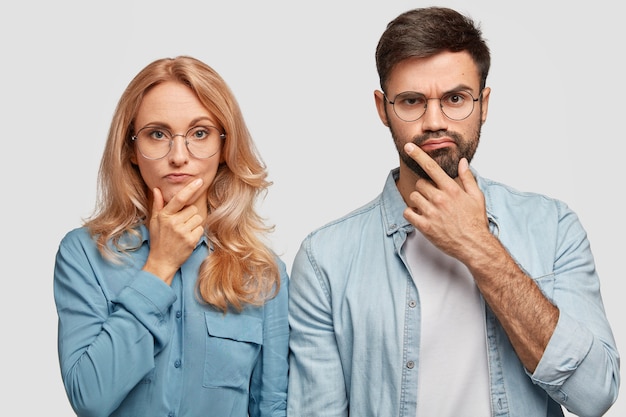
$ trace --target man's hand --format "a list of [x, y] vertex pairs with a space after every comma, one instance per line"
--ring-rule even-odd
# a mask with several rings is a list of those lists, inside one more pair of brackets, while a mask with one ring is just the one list
[[456, 258], [467, 266], [483, 296], [500, 321], [521, 361], [530, 372], [534, 372], [552, 335], [559, 317], [559, 311], [542, 293], [534, 281], [523, 272], [499, 241], [489, 230], [485, 207], [484, 197], [469, 169], [467, 160], [461, 158], [456, 181], [449, 177], [429, 155], [413, 144], [406, 144], [405, 150], [424, 170], [433, 180], [419, 179], [410, 195], [410, 207], [405, 209], [404, 216], [434, 244], [443, 251]]
[[409, 196], [409, 206], [404, 212], [404, 217], [435, 245], [448, 254], [467, 264], [471, 257], [472, 250], [484, 240], [494, 238], [489, 231], [484, 198], [469, 168], [468, 162], [464, 157], [460, 160], [458, 170], [459, 174], [456, 180], [449, 177], [441, 167], [424, 151], [411, 143], [407, 143], [404, 149], [408, 155], [416, 161], [430, 177], [432, 181], [425, 179], [419, 179], [415, 185], [415, 189]]
[[176, 272], [190, 255], [204, 232], [204, 218], [199, 214], [196, 206], [190, 205], [190, 199], [202, 184], [202, 179], [197, 179], [186, 186], [176, 194], [165, 206], [161, 191], [157, 187], [153, 191], [153, 204], [149, 226], [150, 238], [150, 252], [143, 270], [153, 273], [167, 283], [170, 284]]

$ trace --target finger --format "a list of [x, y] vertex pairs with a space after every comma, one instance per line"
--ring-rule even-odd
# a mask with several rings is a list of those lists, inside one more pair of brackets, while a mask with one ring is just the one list
[[427, 219], [419, 209], [414, 207], [408, 207], [403, 210], [403, 215], [405, 219], [419, 230], [423, 230], [426, 226], [428, 221]]
[[420, 216], [416, 209], [415, 209], [411, 207], [407, 207], [403, 212], [403, 214], [404, 218], [412, 224], [415, 225], [419, 220], [419, 216]]
[[159, 188], [154, 188], [153, 191], [153, 196], [152, 215], [153, 217], [157, 215], [163, 208], [164, 204], [164, 201], [162, 193]]
[[185, 221], [186, 226], [192, 231], [200, 227], [203, 229], [205, 219], [199, 214], [195, 213]]
[[169, 214], [173, 214], [178, 212], [188, 204], [190, 199], [195, 193], [203, 184], [203, 180], [199, 178], [188, 184], [182, 189], [173, 196], [165, 207], [164, 211]]
[[439, 184], [444, 181], [446, 181], [450, 178], [434, 159], [433, 159], [423, 150], [414, 144], [409, 142], [404, 147], [405, 152], [414, 160], [415, 160], [428, 175], [435, 184]]
[[469, 194], [473, 196], [477, 196], [481, 197], [482, 193], [479, 188], [475, 179], [469, 168], [469, 164], [466, 158], [462, 158], [459, 162], [458, 171], [458, 178], [460, 179], [463, 189]]

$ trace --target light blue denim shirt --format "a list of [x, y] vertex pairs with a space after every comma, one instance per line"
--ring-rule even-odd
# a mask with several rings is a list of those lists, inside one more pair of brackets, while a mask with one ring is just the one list
[[158, 417], [229, 416], [285, 416], [288, 366], [287, 274], [284, 263], [277, 259], [281, 273], [281, 287], [278, 295], [261, 307], [247, 307], [240, 313], [222, 313], [198, 301], [196, 282], [199, 266], [210, 250], [204, 237], [177, 273], [170, 286], [150, 273], [141, 270], [149, 253], [149, 240], [146, 228], [141, 226], [143, 244], [121, 264], [113, 264], [103, 259], [85, 228], [74, 229], [64, 237], [58, 250], [54, 274], [54, 293], [58, 314], [58, 349], [62, 378], [70, 403], [78, 416]]
[[[290, 281], [289, 319], [291, 328], [288, 415], [295, 417], [348, 416], [367, 417], [416, 417], [420, 328], [419, 294], [401, 250], [407, 236], [414, 228], [402, 217], [405, 204], [395, 185], [397, 169], [389, 174], [383, 192], [376, 199], [351, 213], [312, 232], [303, 242], [294, 260]], [[601, 299], [600, 286], [587, 236], [576, 215], [564, 203], [540, 195], [521, 192], [477, 176], [479, 187], [484, 192], [491, 229], [527, 274], [532, 277], [543, 292], [561, 310], [557, 327], [534, 374], [525, 370], [494, 314], [487, 307], [486, 324], [492, 415], [515, 417], [563, 416], [562, 405], [579, 416], [600, 416], [616, 400], [619, 384], [619, 356]], [[464, 410], [458, 410], [458, 416], [465, 416]]]

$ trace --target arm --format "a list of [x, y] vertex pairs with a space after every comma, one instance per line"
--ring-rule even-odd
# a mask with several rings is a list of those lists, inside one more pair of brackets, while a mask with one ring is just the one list
[[432, 178], [432, 182], [424, 179], [418, 180], [410, 197], [409, 207], [405, 210], [405, 217], [434, 244], [446, 253], [458, 259], [467, 266], [486, 301], [498, 318], [524, 366], [532, 372], [536, 367], [556, 326], [559, 314], [558, 310], [541, 292], [532, 279], [524, 273], [489, 229], [483, 194], [479, 189], [464, 158], [459, 164], [459, 178], [455, 182], [419, 147], [410, 144], [405, 149]]
[[249, 412], [251, 417], [282, 417], [286, 416], [288, 366], [289, 334], [288, 311], [288, 287], [289, 283], [284, 263], [278, 261], [281, 275], [281, 285], [279, 293], [272, 299], [266, 302], [263, 308], [265, 312], [263, 324], [263, 342], [261, 356], [253, 371], [250, 392], [250, 408]]
[[506, 332], [510, 341], [522, 363], [530, 372], [534, 372], [556, 327], [559, 316], [559, 309], [546, 298], [532, 278], [525, 274], [493, 234], [489, 233], [468, 246], [463, 263], [467, 266], [486, 302], [491, 308]]
[[85, 231], [84, 235], [70, 234], [62, 241], [56, 259], [54, 274], [54, 295], [59, 319], [58, 334], [58, 346], [62, 377], [70, 403], [79, 416], [108, 416], [116, 409], [130, 391], [153, 367], [153, 357], [166, 343], [171, 327], [166, 312], [176, 297], [168, 286], [148, 273], [136, 271], [136, 275], [119, 293], [117, 299], [109, 300], [100, 285], [100, 281], [119, 277], [100, 276], [98, 271], [113, 271], [113, 268], [101, 268], [105, 261], [101, 259], [93, 243]]
[[443, 251], [463, 262], [473, 275], [477, 285], [503, 327], [522, 363], [533, 377], [533, 381], [543, 387], [555, 400], [582, 415], [596, 415], [605, 411], [615, 400], [619, 383], [619, 360], [611, 332], [603, 310], [598, 280], [584, 232], [571, 212], [560, 219], [563, 240], [559, 245], [554, 262], [556, 289], [552, 299], [547, 298], [533, 279], [520, 268], [496, 237], [489, 232], [483, 197], [464, 159], [459, 164], [459, 178], [455, 181], [448, 177], [428, 155], [418, 148], [409, 146], [405, 149], [425, 170], [434, 181], [419, 180], [410, 196], [411, 206], [405, 212], [406, 218]]
[[560, 309], [559, 321], [540, 362], [531, 377], [534, 382], [543, 388], [558, 402], [577, 415], [584, 416], [594, 416], [603, 415], [616, 400], [620, 384], [619, 363], [620, 359], [612, 332], [606, 316], [600, 291], [600, 284], [587, 235], [578, 218], [567, 206], [563, 204], [559, 205], [558, 239], [555, 249], [552, 288], [547, 288], [548, 295]]
[[290, 342], [290, 362], [288, 400], [288, 414], [300, 417], [348, 416], [348, 400], [342, 365], [334, 332], [332, 310], [328, 291], [318, 266], [314, 264], [310, 250], [310, 240], [306, 239], [295, 258], [291, 275], [289, 301], [289, 321], [291, 329]]

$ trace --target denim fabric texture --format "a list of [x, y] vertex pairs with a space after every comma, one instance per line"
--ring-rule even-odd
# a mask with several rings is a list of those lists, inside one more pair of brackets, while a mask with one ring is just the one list
[[[304, 240], [294, 260], [290, 281], [290, 369], [288, 415], [300, 417], [349, 416], [368, 417], [392, 416], [415, 417], [419, 382], [420, 296], [401, 251], [407, 235], [415, 228], [402, 217], [406, 206], [395, 184], [398, 173], [396, 168], [390, 172], [381, 194], [368, 204], [310, 233]], [[616, 400], [619, 384], [619, 354], [604, 310], [599, 281], [587, 235], [575, 213], [562, 202], [539, 194], [520, 192], [502, 184], [483, 178], [473, 171], [484, 194], [491, 229], [521, 267], [560, 310], [557, 327], [538, 366], [532, 374], [523, 368], [503, 329], [490, 309], [486, 308], [486, 325], [492, 416], [549, 417], [564, 415], [561, 406], [580, 416], [599, 416]]]
[[261, 307], [247, 307], [241, 312], [222, 313], [200, 302], [196, 290], [196, 278], [201, 263], [209, 253], [211, 247], [203, 237], [191, 255], [179, 270], [170, 286], [151, 274], [141, 270], [149, 253], [149, 240], [147, 229], [141, 226], [141, 246], [117, 265], [103, 259], [85, 228], [70, 231], [60, 243], [55, 266], [54, 292], [59, 318], [59, 355], [63, 380], [69, 400], [78, 416], [162, 417], [225, 416], [239, 417], [286, 416], [288, 336], [287, 305], [288, 279], [284, 263], [278, 260], [282, 283], [279, 294]]

